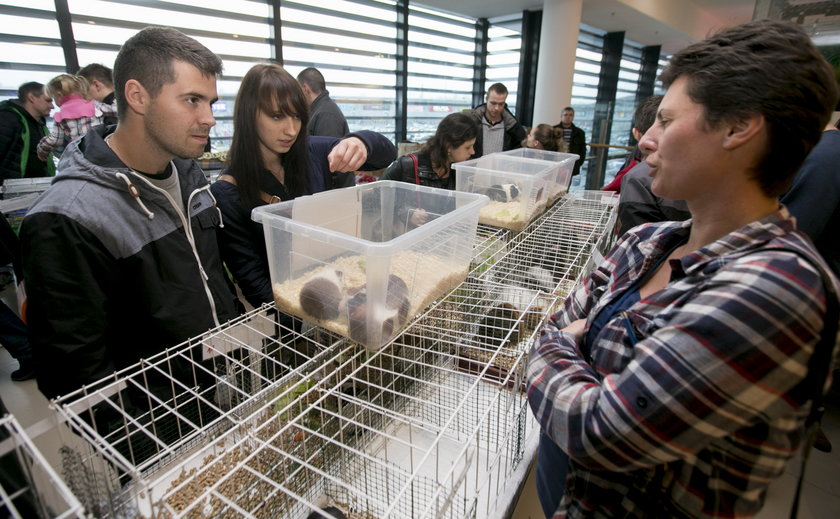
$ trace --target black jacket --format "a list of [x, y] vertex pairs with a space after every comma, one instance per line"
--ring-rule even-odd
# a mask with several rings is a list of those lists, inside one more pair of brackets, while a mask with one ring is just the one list
[[[431, 160], [428, 154], [420, 153], [415, 153], [402, 156], [395, 160], [380, 177], [381, 180], [392, 180], [406, 182], [414, 184], [417, 183], [424, 186], [445, 189], [454, 190], [456, 185], [455, 170], [451, 169], [448, 177], [444, 178], [439, 177], [432, 168]], [[414, 162], [410, 156], [413, 155], [417, 158], [418, 164], [417, 172], [419, 182], [415, 182]]]
[[[105, 126], [96, 127], [67, 147], [52, 185], [32, 206], [20, 230], [28, 299], [27, 317], [39, 388], [48, 397], [65, 394], [198, 335], [235, 316], [234, 299], [226, 283], [216, 241], [216, 228], [221, 220], [203, 173], [193, 160], [175, 159], [189, 228], [161, 189], [152, 186], [144, 176], [125, 167], [103, 141]], [[138, 191], [140, 198], [133, 198], [128, 184]]]
[[[523, 140], [526, 136], [526, 132], [522, 126], [509, 110], [505, 107], [502, 113], [502, 119], [501, 123], [504, 127], [503, 151], [520, 148]], [[483, 147], [483, 121], [485, 120], [486, 108], [486, 103], [476, 106], [472, 111], [472, 116], [479, 125], [478, 135], [474, 147], [474, 153], [471, 158], [475, 158], [483, 156], [484, 152]]]
[[307, 126], [307, 129], [310, 136], [321, 136], [341, 138], [349, 133], [349, 128], [345, 117], [338, 106], [329, 96], [329, 92], [324, 90], [313, 102], [311, 106], [311, 117]]
[[[0, 103], [0, 185], [6, 178], [20, 178], [45, 177], [49, 175], [47, 163], [37, 158], [37, 144], [48, 133], [44, 118], [37, 120], [15, 100], [8, 100]], [[21, 164], [24, 145], [23, 139], [24, 131], [23, 120], [27, 124], [29, 131], [29, 147], [25, 170], [21, 171]]]
[[[572, 132], [568, 152], [579, 155], [579, 159], [576, 161], [572, 175], [578, 175], [586, 156], [586, 140], [585, 133], [583, 130], [572, 123], [571, 126]], [[556, 128], [562, 128], [562, 124], [558, 124], [553, 127]]]

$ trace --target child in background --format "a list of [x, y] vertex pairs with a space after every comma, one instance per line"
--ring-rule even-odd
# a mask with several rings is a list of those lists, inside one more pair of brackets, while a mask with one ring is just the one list
[[65, 74], [61, 74], [50, 81], [46, 86], [47, 92], [56, 102], [60, 109], [53, 116], [55, 123], [50, 134], [42, 138], [37, 147], [38, 157], [45, 161], [52, 151], [56, 157], [60, 156], [66, 146], [73, 140], [84, 135], [93, 126], [104, 124], [104, 117], [117, 115], [115, 107], [87, 99], [88, 82], [84, 77]]

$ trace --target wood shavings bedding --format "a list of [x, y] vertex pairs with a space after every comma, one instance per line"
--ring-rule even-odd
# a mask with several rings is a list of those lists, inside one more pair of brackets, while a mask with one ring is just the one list
[[[398, 276], [405, 282], [408, 288], [409, 309], [407, 322], [399, 323], [395, 332], [399, 332], [410, 319], [439, 297], [456, 286], [466, 278], [467, 272], [466, 267], [430, 254], [423, 254], [411, 251], [404, 251], [392, 255], [389, 274]], [[300, 302], [301, 290], [308, 280], [331, 268], [343, 272], [345, 290], [350, 291], [366, 284], [367, 277], [364, 256], [355, 255], [342, 257], [326, 265], [318, 267], [295, 279], [273, 284], [273, 291], [278, 310], [300, 316], [322, 327], [344, 336], [350, 337], [347, 314], [343, 311], [335, 320], [314, 319], [303, 311]]]
[[491, 201], [481, 208], [479, 215], [479, 223], [499, 227], [510, 229], [518, 232], [523, 230], [525, 227], [535, 215], [541, 213], [546, 207], [545, 201], [531, 206], [523, 218], [523, 202], [516, 200], [509, 202]]

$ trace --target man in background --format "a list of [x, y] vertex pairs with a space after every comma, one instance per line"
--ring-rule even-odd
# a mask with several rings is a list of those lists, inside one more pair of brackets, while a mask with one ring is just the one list
[[297, 79], [310, 105], [310, 118], [307, 128], [309, 135], [316, 136], [325, 136], [341, 138], [349, 133], [349, 128], [345, 117], [338, 106], [329, 96], [329, 92], [326, 88], [324, 78], [320, 71], [310, 66], [299, 73]]
[[45, 91], [44, 85], [37, 82], [27, 82], [18, 88], [18, 99], [11, 99], [0, 103], [0, 186], [5, 179], [14, 178], [27, 178], [51, 176], [54, 172], [54, 166], [51, 158], [42, 162], [37, 155], [37, 146], [42, 137], [49, 134], [45, 121], [54, 107], [52, 100]]
[[486, 102], [474, 108], [472, 114], [480, 128], [474, 147], [474, 153], [472, 159], [493, 153], [519, 148], [526, 135], [524, 128], [508, 109], [506, 103], [508, 90], [503, 83], [495, 83], [489, 87], [486, 96]]
[[585, 132], [580, 128], [573, 124], [575, 112], [571, 106], [566, 106], [561, 113], [561, 122], [553, 127], [562, 129], [564, 133], [564, 141], [566, 142], [569, 153], [577, 154], [579, 157], [575, 164], [572, 176], [578, 175], [586, 155], [586, 141]]
[[[77, 75], [84, 77], [88, 82], [88, 93], [92, 99], [101, 103], [109, 105], [115, 105], [115, 96], [113, 82], [113, 74], [111, 69], [101, 64], [95, 63], [84, 66], [78, 71]], [[118, 124], [117, 117], [108, 115], [103, 118], [106, 125]]]

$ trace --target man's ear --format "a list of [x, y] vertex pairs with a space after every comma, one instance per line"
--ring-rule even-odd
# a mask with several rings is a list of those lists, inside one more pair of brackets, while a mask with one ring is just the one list
[[733, 150], [751, 141], [759, 135], [764, 129], [766, 125], [766, 120], [762, 114], [754, 114], [735, 121], [726, 125], [726, 133], [723, 138], [723, 148], [729, 150]]
[[151, 99], [146, 89], [137, 80], [131, 79], [126, 82], [124, 91], [127, 104], [130, 110], [141, 115], [145, 115], [149, 102]]
[[643, 133], [638, 130], [637, 128], [633, 127], [631, 131], [634, 138], [637, 142], [641, 140]]

